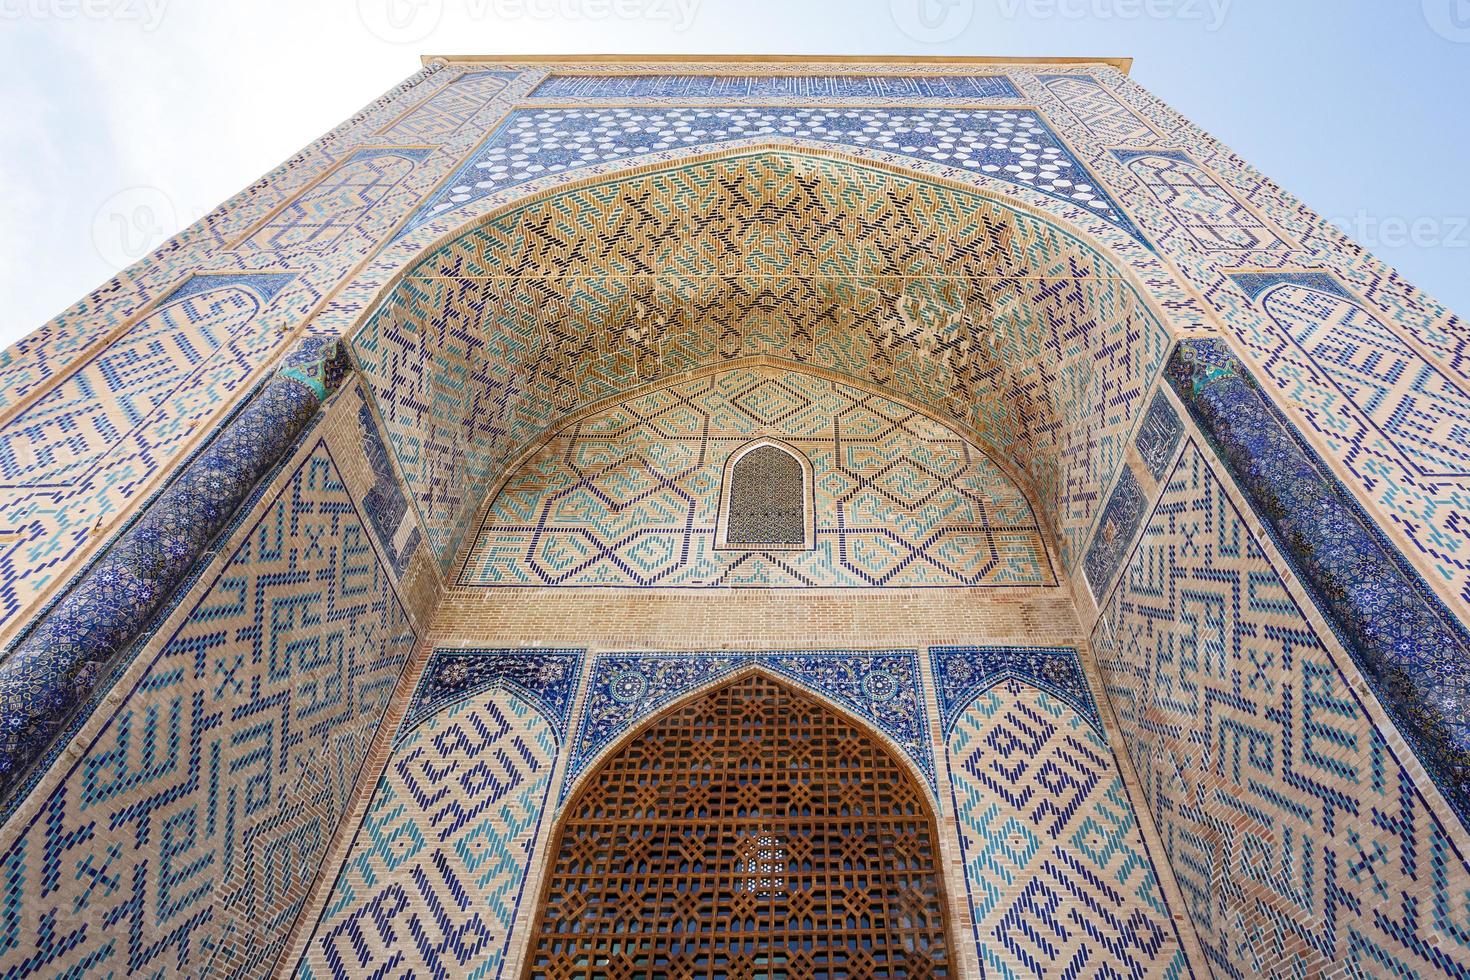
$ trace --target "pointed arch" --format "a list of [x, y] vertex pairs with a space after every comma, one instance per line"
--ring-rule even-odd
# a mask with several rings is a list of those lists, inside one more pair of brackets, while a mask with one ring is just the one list
[[715, 547], [723, 549], [811, 550], [815, 543], [815, 508], [812, 464], [806, 454], [782, 440], [761, 437], [735, 449], [728, 457], [722, 471], [720, 501]]
[[902, 963], [902, 974], [914, 978], [952, 976], [953, 954], [935, 808], [906, 761], [868, 726], [786, 680], [758, 668], [743, 670], [668, 706], [607, 753], [578, 784], [555, 826], [523, 968], [524, 978], [569, 977], [579, 962], [614, 963], [634, 976], [656, 971], [682, 976], [681, 964], [718, 964], [723, 975], [812, 975], [817, 968], [863, 977]]

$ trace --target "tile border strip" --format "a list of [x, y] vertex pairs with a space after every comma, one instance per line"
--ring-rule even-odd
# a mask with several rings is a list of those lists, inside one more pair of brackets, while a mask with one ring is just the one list
[[0, 816], [8, 816], [31, 781], [32, 770], [115, 665], [207, 557], [207, 550], [261, 481], [293, 450], [325, 399], [340, 387], [352, 368], [342, 341], [314, 336], [300, 342], [259, 392], [148, 506], [140, 516], [18, 642], [0, 666]]
[[1180, 340], [1167, 362], [1165, 376], [1359, 669], [1399, 731], [1462, 822], [1470, 828], [1470, 635], [1373, 523], [1313, 449], [1304, 443], [1224, 340], [1212, 338]]

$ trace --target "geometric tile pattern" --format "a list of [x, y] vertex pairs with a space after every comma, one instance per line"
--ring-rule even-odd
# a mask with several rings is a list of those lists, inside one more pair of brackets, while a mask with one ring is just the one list
[[1092, 637], [1109, 696], [1206, 954], [1218, 976], [1470, 976], [1470, 936], [1466, 932], [1470, 868], [1397, 750], [1385, 740], [1352, 679], [1357, 676], [1300, 608], [1196, 443], [1190, 441], [1178, 461]]
[[378, 563], [366, 526], [325, 443], [319, 440], [241, 529], [173, 634], [148, 645], [153, 659], [79, 757], [66, 757], [64, 774], [39, 796], [27, 822], [6, 827], [0, 874], [11, 912], [0, 940], [0, 966], [8, 976], [201, 975], [213, 969], [263, 973], [278, 953], [316, 872], [415, 636], [385, 568]]
[[165, 605], [208, 556], [207, 547], [256, 488], [261, 479], [290, 454], [324, 398], [341, 383], [347, 367], [345, 345], [335, 340], [305, 337], [287, 357], [283, 367], [158, 496], [149, 507], [28, 630], [0, 664], [0, 805], [13, 805], [27, 776], [39, 777], [45, 769], [35, 765], [65, 725], [82, 718], [73, 716], [101, 681], [108, 678]]
[[295, 972], [296, 978], [354, 978], [370, 976], [500, 977], [541, 821], [546, 812], [558, 742], [556, 726], [515, 687], [494, 686], [444, 707], [400, 735]]
[[512, 74], [486, 71], [470, 71], [457, 77], [380, 132], [380, 136], [420, 143], [440, 142], [459, 131], [495, 96], [503, 91]]
[[1106, 591], [1137, 531], [1148, 501], [1137, 478], [1129, 467], [1125, 466], [1099, 520], [1097, 529], [1084, 559], [1083, 566], [1088, 584], [1095, 597]]
[[1008, 978], [1194, 977], [1113, 755], [1104, 736], [1068, 703], [1012, 675], [992, 676], [993, 686], [977, 688], [946, 730], [946, 749], [975, 939], [985, 974]]
[[1341, 488], [1312, 450], [1295, 437], [1260, 394], [1248, 372], [1219, 340], [1182, 341], [1171, 356], [1166, 375], [1259, 515], [1283, 546], [1303, 585], [1311, 591], [1361, 671], [1449, 803], [1470, 827], [1470, 721], [1464, 706], [1470, 699], [1470, 635]]
[[122, 338], [76, 368], [69, 377], [0, 428], [0, 488], [70, 485], [143, 421], [182, 382], [256, 316], [284, 284], [281, 275], [194, 277], [133, 327]]
[[391, 458], [376, 421], [360, 387], [354, 389], [363, 400], [357, 409], [364, 453], [376, 479], [363, 501], [363, 507], [397, 578], [401, 578], [421, 541], [422, 533], [415, 522], [407, 520], [409, 508], [407, 497], [392, 468]]
[[[1265, 313], [1282, 329], [1286, 337], [1325, 375], [1331, 387], [1369, 425], [1381, 448], [1399, 455], [1411, 470], [1424, 477], [1470, 477], [1470, 381], [1453, 379], [1408, 344], [1392, 326], [1350, 294], [1337, 279], [1326, 273], [1235, 275]], [[1310, 409], [1312, 415], [1324, 421], [1337, 413], [1336, 399], [1327, 396]]]
[[861, 98], [1018, 98], [1020, 94], [1004, 75], [757, 75], [629, 74], [596, 75], [580, 74], [551, 74], [531, 91], [529, 98], [603, 97], [668, 98], [676, 97], [713, 98], [745, 97], [808, 98], [856, 97]]
[[[1041, 534], [1024, 495], [983, 453], [937, 422], [885, 399], [832, 381], [772, 368], [747, 368], [714, 374], [635, 397], [564, 429], [513, 474], [482, 520], [457, 583], [471, 586], [812, 587], [1033, 586], [1054, 583]], [[815, 491], [815, 545], [809, 550], [768, 550], [716, 547], [722, 473], [730, 456], [757, 438], [777, 438], [809, 459]]]
[[1115, 150], [1115, 155], [1191, 238], [1201, 252], [1264, 250], [1289, 250], [1293, 247], [1284, 240], [1212, 174], [1200, 167], [1184, 151], [1164, 150]]
[[782, 651], [757, 653], [707, 652], [598, 654], [592, 661], [577, 733], [562, 790], [563, 799], [585, 769], [612, 744], [679, 696], [748, 667], [757, 667], [826, 697], [870, 723], [907, 755], [923, 774], [931, 788], [935, 786], [935, 768], [916, 650], [858, 651]]
[[466, 488], [483, 486], [562, 416], [638, 385], [746, 356], [765, 355], [830, 370], [933, 407], [936, 417], [978, 431], [1029, 480], [1041, 519], [1055, 530], [1066, 565], [1075, 561], [1165, 352], [1165, 328], [1100, 254], [1046, 222], [961, 189], [865, 165], [792, 151], [757, 150], [616, 178], [517, 207], [427, 255], [352, 341], [433, 550], [444, 565], [454, 560], [478, 500]]
[[425, 203], [400, 234], [491, 193], [548, 174], [571, 173], [580, 168], [673, 148], [707, 147], [742, 138], [791, 139], [875, 149], [973, 171], [1031, 188], [1089, 209], [1136, 236], [1137, 232], [1117, 205], [1035, 112], [1017, 109], [827, 108], [763, 107], [587, 107], [575, 109], [550, 108], [514, 110], [448, 184]]

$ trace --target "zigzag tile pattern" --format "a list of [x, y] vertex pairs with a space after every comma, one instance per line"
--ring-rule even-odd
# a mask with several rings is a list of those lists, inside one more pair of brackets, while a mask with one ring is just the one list
[[1346, 654], [1309, 619], [1196, 443], [1190, 441], [1180, 457], [1094, 633], [1093, 642], [1124, 737], [1203, 946], [1216, 976], [1237, 978], [1285, 975], [1404, 976], [1470, 976], [1470, 867], [1463, 854], [1463, 835], [1442, 822], [1443, 801], [1432, 807], [1423, 794], [1438, 792], [1405, 765], [1412, 757], [1387, 739]]
[[445, 566], [457, 555], [477, 501], [466, 490], [486, 485], [507, 463], [576, 409], [666, 376], [762, 354], [833, 371], [930, 406], [941, 420], [978, 433], [1025, 475], [1044, 519], [1058, 535], [1065, 564], [1075, 561], [1103, 494], [1118, 469], [1145, 393], [1165, 354], [1165, 328], [1101, 255], [1045, 222], [966, 191], [869, 166], [795, 153], [757, 151], [610, 180], [519, 207], [435, 251], [416, 267], [353, 341], [431, 544]]
[[1193, 977], [1112, 753], [1104, 737], [1069, 704], [1013, 676], [970, 694], [974, 698], [954, 719], [946, 734], [953, 804], [958, 823], [975, 939], [986, 975], [1007, 978]]
[[0, 969], [11, 977], [196, 975], [213, 970], [251, 974], [265, 970], [279, 952], [318, 868], [415, 636], [330, 450], [318, 439], [231, 537], [224, 559], [195, 590], [180, 625], [147, 647], [153, 658], [79, 756], [64, 758], [58, 778], [42, 784], [28, 818], [5, 826], [0, 877], [11, 911], [0, 934]]
[[500, 977], [549, 792], [559, 743], [554, 725], [535, 707], [508, 689], [496, 688], [453, 705], [429, 717], [397, 742], [319, 922], [294, 973], [299, 978], [346, 980], [367, 976]]
[[[512, 475], [481, 522], [457, 583], [470, 586], [779, 587], [873, 587], [1055, 585], [1039, 527], [1023, 494], [987, 456], [950, 429], [896, 403], [829, 380], [768, 368], [727, 371], [664, 388], [589, 417], [558, 434]], [[716, 546], [723, 470], [732, 454], [755, 438], [777, 438], [811, 461], [816, 535], [812, 550], [721, 549]]]

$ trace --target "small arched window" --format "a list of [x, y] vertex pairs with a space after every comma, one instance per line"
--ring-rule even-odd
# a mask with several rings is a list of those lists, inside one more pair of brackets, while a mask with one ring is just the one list
[[793, 452], [777, 444], [766, 442], [742, 449], [732, 455], [726, 476], [724, 510], [719, 543], [722, 547], [761, 549], [765, 548], [800, 549], [811, 547], [811, 531], [809, 464]]

